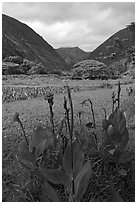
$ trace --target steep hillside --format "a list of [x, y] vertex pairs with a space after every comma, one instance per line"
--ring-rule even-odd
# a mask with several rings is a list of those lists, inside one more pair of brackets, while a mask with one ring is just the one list
[[88, 58], [90, 53], [88, 52], [83, 51], [83, 50], [78, 47], [64, 47], [60, 48], [56, 49], [56, 50], [65, 61], [66, 63], [72, 67], [74, 64], [78, 62]]
[[33, 30], [25, 24], [24, 24], [17, 20], [8, 16], [4, 15], [2, 15], [2, 58], [4, 59], [5, 57], [14, 56], [21, 56], [19, 57], [25, 58], [31, 61], [33, 61], [37, 63], [41, 63], [47, 70], [64, 70], [68, 69], [68, 67], [64, 61], [60, 56], [53, 48], [52, 46], [47, 43], [44, 39]]
[[113, 63], [114, 62], [120, 61], [124, 59], [125, 62], [128, 57], [128, 52], [133, 48], [134, 50], [135, 42], [133, 36], [133, 32], [131, 32], [128, 28], [124, 28], [126, 29], [123, 29], [113, 35], [99, 46], [92, 52], [90, 54], [89, 59], [95, 59], [105, 63], [107, 65], [109, 65]]
[[[92, 79], [97, 78], [104, 79], [104, 77], [114, 79], [122, 77], [129, 77], [134, 79], [135, 77], [135, 24], [134, 22], [129, 25], [125, 29], [121, 30], [112, 36], [107, 40], [104, 42], [92, 52], [91, 52], [89, 56], [89, 60], [85, 60], [75, 64], [73, 67], [72, 74], [73, 77], [78, 79], [81, 78], [85, 77], [84, 74], [86, 71], [86, 78], [88, 74], [88, 77]], [[101, 70], [97, 67], [93, 65], [93, 61], [97, 62], [101, 62], [105, 64], [107, 66], [102, 68]], [[94, 67], [94, 73], [92, 68], [92, 67]]]

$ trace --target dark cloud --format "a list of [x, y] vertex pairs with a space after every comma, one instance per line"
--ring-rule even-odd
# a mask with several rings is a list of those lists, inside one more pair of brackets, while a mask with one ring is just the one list
[[78, 46], [88, 51], [91, 51], [110, 36], [119, 30], [123, 28], [128, 24], [135, 20], [135, 3], [129, 3], [103, 2], [94, 3], [92, 2], [41, 2], [33, 2], [27, 3], [17, 2], [11, 3], [5, 2], [2, 9], [4, 13], [17, 19], [27, 24], [31, 27], [37, 32], [54, 47], [71, 46]]

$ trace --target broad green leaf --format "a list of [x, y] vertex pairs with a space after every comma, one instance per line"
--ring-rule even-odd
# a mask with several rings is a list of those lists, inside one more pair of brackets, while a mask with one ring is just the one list
[[77, 175], [81, 169], [83, 165], [84, 159], [84, 155], [82, 150], [81, 145], [78, 141], [75, 141], [73, 144], [73, 166], [74, 168], [73, 169], [74, 177], [77, 176]]
[[105, 201], [108, 202], [124, 202], [120, 195], [119, 194], [114, 188], [111, 184], [110, 191], [110, 197]]
[[122, 135], [111, 125], [110, 125], [107, 130], [107, 134], [110, 140], [111, 141], [116, 144], [121, 143], [122, 139]]
[[108, 119], [108, 123], [109, 125], [112, 124], [113, 119], [115, 112], [111, 113]]
[[48, 146], [49, 144], [49, 140], [48, 139], [44, 139], [44, 140], [40, 142], [36, 148], [35, 155], [36, 159], [38, 159], [40, 155], [41, 155]]
[[47, 180], [55, 184], [62, 184], [67, 188], [70, 190], [71, 186], [71, 181], [69, 177], [69, 176], [66, 175], [63, 171], [59, 170], [49, 169], [45, 169], [47, 170], [43, 170], [43, 174]]
[[63, 158], [63, 169], [64, 169], [66, 174], [71, 178], [72, 178], [72, 152], [73, 154], [73, 176], [75, 177], [81, 169], [83, 165], [84, 157], [84, 155], [81, 148], [81, 144], [77, 141], [74, 141], [72, 145], [72, 150], [70, 145], [69, 145], [66, 150]]
[[77, 202], [80, 201], [80, 200], [83, 196], [86, 191], [87, 187], [88, 187], [88, 183], [90, 179], [91, 175], [91, 165], [89, 161], [87, 161], [79, 173], [75, 180], [75, 190], [76, 200]]
[[103, 129], [102, 133], [102, 137], [103, 141], [101, 144], [101, 148], [104, 149], [107, 145], [111, 145], [112, 143], [112, 142], [108, 136], [106, 130]]
[[42, 198], [43, 196], [43, 203], [44, 201], [49, 202], [47, 201], [52, 202], [60, 202], [60, 200], [55, 189], [50, 185], [49, 185], [47, 181], [45, 181], [43, 187]]
[[121, 134], [122, 134], [126, 127], [126, 121], [124, 113], [118, 109], [116, 109], [116, 112], [115, 110], [114, 115], [112, 120], [112, 124], [115, 129]]
[[33, 169], [33, 165], [32, 167], [29, 163], [26, 164], [22, 161], [18, 158], [20, 157], [17, 157], [18, 160], [23, 167], [30, 171], [34, 170]]
[[70, 145], [66, 148], [65, 153], [63, 159], [63, 168], [67, 176], [68, 175], [71, 179], [72, 177], [72, 166], [71, 151], [71, 146]]
[[52, 136], [52, 132], [48, 126], [46, 129], [45, 129], [39, 125], [36, 129], [36, 131], [35, 129], [32, 135], [32, 138], [30, 142], [30, 150], [32, 153], [33, 149], [33, 148], [37, 148], [37, 147], [39, 144], [40, 143], [45, 139], [47, 139], [51, 137]]
[[124, 151], [121, 155], [118, 162], [120, 164], [127, 163], [135, 159], [135, 154], [133, 152], [129, 151]]
[[120, 150], [123, 151], [127, 145], [129, 140], [129, 135], [128, 130], [129, 129], [125, 128], [122, 134], [122, 140], [120, 146]]
[[48, 199], [46, 194], [44, 193], [46, 192], [42, 192], [40, 199], [40, 202], [50, 202], [50, 200]]
[[34, 163], [36, 161], [35, 158], [34, 154], [29, 151], [29, 146], [24, 142], [22, 142], [19, 147], [18, 151], [18, 155], [23, 159], [32, 162], [30, 163]]

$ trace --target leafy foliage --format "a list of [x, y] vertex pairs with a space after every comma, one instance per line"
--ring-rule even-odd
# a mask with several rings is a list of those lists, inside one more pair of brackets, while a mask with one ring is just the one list
[[[90, 102], [90, 109], [92, 116], [93, 122], [91, 121], [83, 126], [91, 131], [90, 137], [94, 136], [95, 144], [92, 140], [88, 140], [82, 136], [86, 133], [81, 123], [81, 130], [75, 130], [73, 119], [73, 105], [69, 87], [67, 87], [68, 97], [64, 99], [64, 103], [65, 115], [61, 121], [58, 128], [53, 129], [48, 127], [46, 128], [39, 126], [34, 130], [28, 145], [26, 142], [22, 142], [19, 146], [17, 158], [21, 165], [29, 172], [30, 178], [28, 187], [27, 187], [32, 194], [34, 201], [49, 202], [56, 202], [67, 201], [71, 202], [76, 201], [80, 202], [83, 201], [97, 201], [94, 190], [98, 185], [101, 186], [104, 178], [107, 183], [107, 195], [104, 193], [106, 186], [104, 187], [102, 200], [100, 196], [100, 190], [95, 192], [98, 192], [97, 196], [101, 201], [121, 202], [124, 201], [115, 185], [114, 175], [116, 175], [118, 180], [129, 177], [129, 165], [134, 165], [134, 155], [126, 152], [126, 148], [129, 138], [128, 131], [126, 125], [126, 120], [124, 112], [119, 108], [120, 100], [119, 93], [117, 101], [118, 105], [108, 118], [107, 118], [105, 113], [105, 118], [102, 122], [103, 133], [102, 131], [103, 141], [100, 145], [95, 131], [97, 127], [95, 120], [95, 116], [92, 101], [89, 99], [81, 103], [86, 105], [87, 101]], [[17, 112], [14, 116], [14, 121], [19, 122], [20, 126], [22, 124]], [[51, 97], [47, 98], [49, 105], [53, 105], [53, 94], [51, 102]], [[52, 120], [50, 119], [52, 126], [54, 122], [54, 113], [52, 109]], [[91, 149], [89, 141], [93, 143]], [[54, 145], [55, 138], [58, 142]], [[68, 141], [64, 144], [64, 139]], [[120, 89], [120, 85], [119, 85], [118, 94]], [[65, 199], [61, 196], [64, 195]], [[37, 194], [37, 198], [34, 196]]]
[[88, 186], [88, 183], [91, 176], [91, 165], [89, 161], [88, 160], [86, 164], [85, 162], [85, 164], [82, 168], [75, 180], [75, 184], [76, 200], [79, 201], [80, 201], [84, 194]]
[[[75, 177], [82, 167], [84, 159], [84, 156], [79, 142], [75, 141], [72, 146], [72, 147], [69, 145], [66, 150], [63, 158], [63, 167], [65, 171], [66, 174], [70, 176], [70, 178], [72, 177], [72, 173], [74, 174], [74, 178]], [[71, 151], [73, 148], [73, 170], [71, 165], [72, 164]]]

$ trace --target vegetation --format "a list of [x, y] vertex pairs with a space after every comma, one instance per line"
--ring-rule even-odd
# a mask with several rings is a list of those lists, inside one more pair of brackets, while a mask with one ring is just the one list
[[[3, 15], [3, 70], [3, 88], [2, 99], [4, 104], [3, 123], [3, 193], [3, 201], [22, 202], [72, 202], [76, 201], [81, 202], [135, 202], [135, 172], [134, 133], [135, 125], [134, 121], [135, 109], [134, 87], [129, 85], [133, 80], [131, 79], [122, 83], [111, 80], [102, 80], [112, 78], [110, 79], [120, 78], [125, 71], [133, 71], [134, 76], [135, 58], [135, 51], [134, 40], [135, 24], [133, 23], [123, 30], [117, 33], [91, 53], [90, 58], [95, 60], [86, 60], [75, 64], [71, 74], [66, 76], [66, 72], [67, 66], [53, 48], [27, 26], [7, 16]], [[92, 80], [72, 81], [71, 79], [99, 79], [98, 81]], [[12, 110], [17, 111], [14, 115], [11, 122], [11, 114]], [[68, 79], [69, 85], [64, 85], [65, 79]], [[122, 85], [125, 84], [125, 92], [122, 92]], [[10, 30], [11, 22], [15, 25]], [[26, 53], [30, 60], [25, 59], [27, 55], [23, 54]], [[107, 62], [108, 67], [102, 62]], [[65, 71], [63, 75], [60, 69]], [[126, 97], [122, 96], [126, 91]], [[101, 119], [101, 111], [104, 113]], [[29, 61], [34, 59], [38, 59], [35, 61]], [[48, 77], [51, 73], [52, 77]]]
[[106, 66], [105, 64], [100, 62], [96, 60], [85, 60], [83, 61], [82, 61], [78, 63], [77, 63], [73, 66], [72, 73], [72, 79], [92, 79], [90, 80], [97, 79], [106, 79], [110, 78], [106, 70]]
[[126, 118], [124, 113], [121, 108], [120, 99], [121, 87], [119, 82], [117, 93], [113, 91], [112, 98], [112, 110], [108, 118], [106, 112], [109, 112], [104, 108], [104, 118], [102, 121], [102, 136], [103, 140], [99, 140], [97, 132], [98, 127], [96, 123], [96, 118], [92, 101], [88, 99], [82, 101], [81, 105], [86, 107], [89, 103], [92, 119], [85, 124], [83, 118], [83, 114], [80, 110], [78, 115], [79, 121], [79, 126], [75, 123], [72, 97], [70, 88], [66, 84], [67, 93], [67, 97], [64, 97], [63, 108], [64, 106], [64, 115], [61, 120], [60, 124], [56, 125], [55, 120], [55, 113], [53, 108], [54, 104], [54, 95], [50, 90], [45, 96], [45, 102], [48, 103], [50, 110], [50, 124], [44, 128], [40, 125], [36, 127], [30, 137], [28, 137], [22, 121], [21, 121], [19, 113], [15, 113], [13, 121], [19, 123], [23, 134], [23, 137], [21, 141], [17, 141], [18, 150], [16, 153], [18, 162], [24, 167], [24, 177], [22, 180], [23, 185], [20, 186], [13, 183], [12, 185], [9, 174], [3, 174], [3, 201], [8, 201], [6, 199], [7, 191], [6, 193], [7, 185], [10, 190], [10, 185], [14, 187], [13, 196], [13, 201], [42, 201], [46, 202], [53, 201], [57, 202], [66, 201], [107, 201], [115, 202], [128, 201], [134, 201], [134, 152], [127, 149], [127, 144], [129, 141], [129, 136]]
[[127, 51], [129, 48], [130, 50], [132, 46], [135, 46], [135, 23], [131, 23], [131, 25], [129, 25], [125, 28], [119, 31], [113, 35], [108, 39], [100, 45], [90, 54], [89, 59], [95, 59], [106, 64], [108, 66], [115, 62], [119, 62], [124, 59], [128, 57], [127, 55]]

